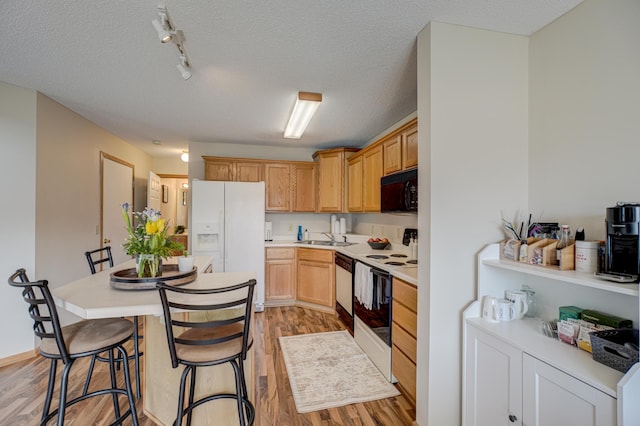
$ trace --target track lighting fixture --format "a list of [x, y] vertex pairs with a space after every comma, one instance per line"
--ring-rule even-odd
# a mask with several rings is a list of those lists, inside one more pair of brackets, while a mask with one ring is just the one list
[[176, 65], [178, 70], [179, 70], [184, 80], [188, 80], [192, 75], [190, 71], [189, 70], [190, 66], [188, 61], [185, 55], [181, 54], [179, 57], [180, 61], [180, 63]]
[[188, 80], [192, 75], [190, 68], [190, 62], [183, 44], [184, 42], [184, 35], [181, 30], [177, 30], [170, 17], [166, 7], [159, 5], [157, 9], [160, 20], [156, 19], [152, 20], [152, 24], [156, 30], [161, 43], [165, 44], [171, 42], [177, 47], [179, 62], [176, 66], [184, 80]]
[[172, 41], [174, 32], [176, 32], [171, 21], [170, 21], [167, 10], [164, 6], [158, 6], [158, 14], [160, 18], [160, 22], [156, 19], [152, 20], [152, 24], [158, 33], [158, 36], [162, 44]]

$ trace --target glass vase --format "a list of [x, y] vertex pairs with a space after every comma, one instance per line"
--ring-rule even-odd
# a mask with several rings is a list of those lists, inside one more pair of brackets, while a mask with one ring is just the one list
[[139, 254], [136, 258], [136, 266], [137, 274], [139, 278], [158, 277], [162, 275], [162, 259], [160, 256], [152, 254]]

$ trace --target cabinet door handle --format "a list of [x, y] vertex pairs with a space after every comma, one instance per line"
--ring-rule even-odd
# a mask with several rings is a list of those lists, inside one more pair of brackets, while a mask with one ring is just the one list
[[510, 422], [514, 423], [518, 420], [516, 416], [512, 414], [511, 413], [508, 417], [508, 418], [510, 421]]

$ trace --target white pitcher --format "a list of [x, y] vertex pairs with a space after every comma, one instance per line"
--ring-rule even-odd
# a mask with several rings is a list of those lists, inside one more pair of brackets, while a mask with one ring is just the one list
[[509, 300], [514, 306], [514, 315], [515, 319], [520, 319], [524, 317], [528, 310], [527, 295], [525, 292], [518, 290], [505, 290], [505, 299]]

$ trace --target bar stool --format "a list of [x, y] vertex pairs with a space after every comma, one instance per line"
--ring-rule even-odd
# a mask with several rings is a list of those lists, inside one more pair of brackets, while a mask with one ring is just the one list
[[[222, 288], [202, 289], [170, 286], [162, 282], [157, 283], [163, 308], [170, 355], [173, 368], [183, 365], [184, 369], [181, 375], [177, 415], [174, 425], [181, 425], [183, 416], [187, 415], [187, 425], [191, 424], [192, 410], [206, 402], [226, 398], [236, 399], [240, 425], [253, 424], [255, 417], [255, 410], [248, 397], [243, 364], [248, 350], [254, 344], [249, 330], [251, 319], [253, 293], [257, 280], [253, 279], [246, 282]], [[211, 394], [194, 401], [194, 391], [197, 367], [220, 365], [227, 362], [232, 365], [235, 377], [236, 393]], [[189, 314], [183, 311], [220, 311], [226, 309], [224, 319], [208, 320], [200, 315]], [[190, 383], [187, 406], [184, 407], [186, 380], [190, 372]], [[174, 327], [182, 327], [179, 335], [174, 335]], [[216, 314], [207, 312], [209, 319]]]
[[[140, 369], [140, 357], [145, 354], [140, 351], [139, 341], [143, 336], [139, 334], [139, 319], [137, 315], [133, 317], [134, 332], [132, 337], [133, 341], [134, 354], [128, 357], [129, 360], [134, 360], [135, 367], [136, 393], [137, 398], [141, 398]], [[96, 266], [102, 263], [108, 262], [110, 267], [114, 266], [110, 245], [105, 247], [85, 252], [85, 256], [90, 267], [91, 275], [96, 274]], [[96, 360], [108, 363], [108, 359], [97, 354], [92, 357], [84, 388], [83, 393], [87, 394]], [[118, 366], [120, 365], [118, 361]]]
[[[123, 366], [125, 389], [117, 388], [113, 351], [117, 350], [123, 360], [128, 357], [123, 345], [133, 334], [133, 324], [129, 321], [118, 318], [87, 320], [61, 327], [55, 303], [49, 289], [47, 280], [30, 282], [24, 269], [20, 268], [7, 280], [11, 286], [21, 288], [24, 301], [29, 305], [28, 312], [34, 323], [33, 329], [36, 336], [41, 339], [40, 352], [42, 356], [51, 360], [47, 390], [40, 425], [44, 425], [57, 414], [57, 426], [63, 426], [66, 409], [76, 403], [95, 396], [111, 394], [116, 419], [113, 424], [119, 424], [131, 414], [134, 425], [138, 425], [134, 396], [131, 388], [128, 365]], [[79, 396], [67, 401], [67, 389], [71, 368], [77, 359], [94, 355], [103, 352], [109, 352], [111, 388], [103, 389]], [[59, 407], [50, 412], [55, 382], [58, 360], [64, 365], [60, 386]], [[129, 409], [121, 415], [117, 395], [127, 395]]]

